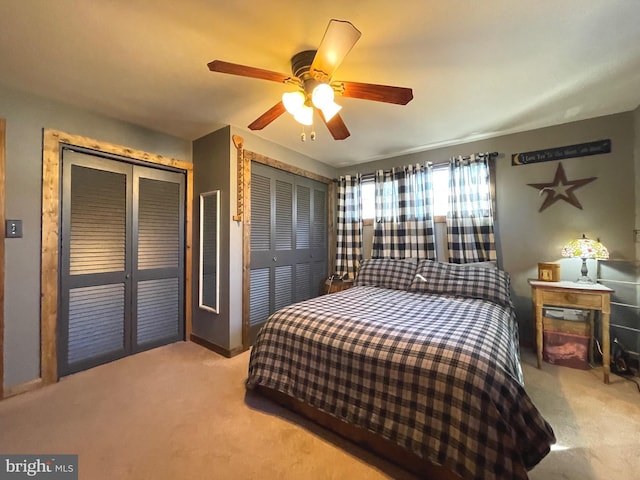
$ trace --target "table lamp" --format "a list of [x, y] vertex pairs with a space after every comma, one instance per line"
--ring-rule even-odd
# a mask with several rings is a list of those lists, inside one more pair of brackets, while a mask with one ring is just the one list
[[562, 257], [576, 257], [582, 259], [581, 276], [575, 281], [578, 283], [596, 283], [592, 279], [588, 277], [588, 273], [586, 261], [588, 259], [609, 259], [609, 253], [605, 246], [598, 241], [589, 239], [583, 234], [582, 238], [572, 240], [563, 247], [562, 252]]

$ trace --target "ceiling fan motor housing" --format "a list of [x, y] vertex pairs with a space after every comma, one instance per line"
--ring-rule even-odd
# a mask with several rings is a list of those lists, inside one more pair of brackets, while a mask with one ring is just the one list
[[306, 73], [307, 77], [316, 54], [317, 50], [308, 50], [297, 53], [291, 59], [292, 72], [294, 76], [303, 79]]
[[312, 76], [310, 72], [310, 69], [316, 54], [317, 50], [306, 50], [296, 54], [291, 58], [292, 72], [294, 76], [300, 79], [302, 88], [305, 95], [305, 103], [307, 106], [311, 106], [311, 96], [314, 89], [321, 82]]

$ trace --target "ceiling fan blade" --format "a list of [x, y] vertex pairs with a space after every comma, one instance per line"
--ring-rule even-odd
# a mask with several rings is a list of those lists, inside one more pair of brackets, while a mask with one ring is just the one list
[[207, 65], [212, 72], [224, 73], [272, 81], [281, 83], [292, 77], [285, 74], [248, 66], [226, 62], [219, 60], [214, 60]]
[[331, 82], [338, 86], [336, 91], [344, 97], [355, 98], [396, 104], [401, 105], [405, 105], [414, 98], [411, 88], [354, 82], [344, 81], [339, 82]]
[[248, 127], [251, 130], [261, 130], [272, 122], [285, 112], [286, 110], [282, 101], [280, 101], [272, 107], [259, 117], [251, 123]]
[[342, 62], [345, 57], [361, 36], [361, 33], [351, 22], [332, 19], [329, 24], [317, 51], [311, 66], [310, 71], [313, 76], [319, 75], [323, 79], [329, 79]]
[[343, 140], [349, 137], [350, 133], [342, 119], [339, 114], [335, 114], [329, 121], [326, 120], [321, 110], [316, 109], [331, 134], [335, 140]]

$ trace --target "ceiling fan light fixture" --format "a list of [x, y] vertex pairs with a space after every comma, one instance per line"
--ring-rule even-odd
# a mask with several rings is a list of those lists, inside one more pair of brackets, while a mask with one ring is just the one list
[[295, 91], [291, 92], [287, 92], [283, 93], [282, 97], [282, 101], [284, 105], [286, 110], [291, 114], [295, 116], [300, 110], [304, 106], [305, 98], [304, 94], [300, 91]]
[[334, 104], [334, 92], [330, 85], [326, 83], [320, 83], [313, 89], [312, 96], [312, 102], [317, 108], [322, 109], [331, 104]]
[[342, 97], [405, 105], [414, 98], [411, 88], [355, 82], [332, 81], [333, 75], [351, 49], [361, 36], [361, 32], [350, 22], [343, 20], [331, 19], [320, 44], [317, 49], [301, 51], [291, 57], [292, 75], [219, 60], [213, 60], [207, 64], [210, 71], [276, 82], [295, 87], [296, 91], [283, 94], [281, 100], [255, 120], [247, 127], [251, 130], [261, 130], [287, 111], [302, 125], [312, 125], [314, 108], [318, 110], [326, 126], [334, 140], [344, 140], [351, 135], [339, 113], [342, 107], [334, 102], [335, 92]]
[[293, 115], [295, 120], [303, 125], [313, 125], [313, 109], [314, 108], [304, 105], [299, 109], [300, 110]]
[[312, 90], [312, 102], [315, 107], [321, 110], [326, 121], [330, 120], [340, 111], [342, 107], [334, 102], [334, 96], [335, 96], [333, 88], [328, 83], [320, 83]]

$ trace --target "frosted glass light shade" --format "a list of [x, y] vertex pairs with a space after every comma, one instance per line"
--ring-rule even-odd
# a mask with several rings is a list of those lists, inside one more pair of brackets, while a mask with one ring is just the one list
[[305, 98], [304, 94], [300, 91], [296, 91], [292, 92], [285, 92], [282, 96], [282, 100], [286, 110], [291, 114], [295, 116], [302, 107], [304, 106]]
[[298, 112], [294, 114], [294, 119], [300, 123], [304, 125], [313, 125], [313, 108], [303, 105]]
[[315, 87], [312, 93], [312, 102], [316, 108], [321, 110], [326, 121], [330, 120], [339, 112], [342, 107], [334, 102], [334, 91], [327, 83], [321, 83]]
[[315, 106], [320, 109], [324, 109], [326, 106], [334, 103], [334, 92], [332, 88], [327, 83], [321, 83], [315, 87], [312, 93], [312, 101]]

